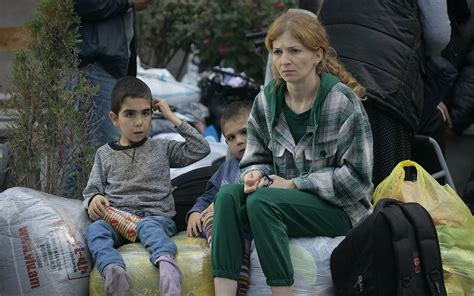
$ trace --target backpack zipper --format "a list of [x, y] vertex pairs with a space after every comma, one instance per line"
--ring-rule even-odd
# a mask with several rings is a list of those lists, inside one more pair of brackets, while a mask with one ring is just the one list
[[438, 270], [432, 270], [430, 274], [430, 279], [434, 282], [438, 293], [437, 295], [441, 295], [441, 293], [440, 286], [438, 282], [440, 278]]
[[355, 283], [354, 287], [355, 289], [358, 285], [359, 287], [359, 292], [362, 292], [363, 290], [363, 277], [364, 276], [360, 275], [359, 274], [357, 282]]

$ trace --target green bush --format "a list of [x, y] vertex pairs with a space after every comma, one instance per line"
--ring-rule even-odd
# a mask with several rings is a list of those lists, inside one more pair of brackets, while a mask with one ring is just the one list
[[13, 81], [15, 88], [6, 107], [16, 112], [12, 114], [13, 122], [13, 134], [7, 139], [7, 144], [12, 150], [11, 172], [17, 185], [31, 188], [57, 195], [63, 195], [65, 181], [71, 173], [77, 173], [77, 168], [72, 164], [80, 164], [84, 173], [76, 175], [77, 190], [73, 196], [80, 197], [80, 189], [84, 187], [92, 162], [93, 149], [87, 147], [87, 116], [91, 106], [92, 96], [97, 90], [89, 85], [78, 69], [78, 53], [76, 47], [79, 37], [77, 27], [80, 18], [74, 13], [74, 0], [42, 0], [34, 18], [27, 26], [31, 37], [29, 45], [17, 54], [13, 69]]
[[180, 50], [189, 53], [191, 44], [195, 44], [200, 53], [204, 69], [205, 70], [217, 65], [233, 68], [239, 72], [245, 72], [259, 82], [263, 82], [265, 56], [256, 51], [253, 41], [245, 38], [246, 33], [265, 31], [275, 17], [290, 7], [295, 7], [293, 1], [284, 2], [272, 0], [241, 0], [237, 1], [225, 0], [216, 1], [208, 0], [195, 0], [169, 1], [161, 1], [150, 9], [145, 11], [139, 15], [139, 52], [144, 62], [152, 66], [166, 68], [171, 60]]

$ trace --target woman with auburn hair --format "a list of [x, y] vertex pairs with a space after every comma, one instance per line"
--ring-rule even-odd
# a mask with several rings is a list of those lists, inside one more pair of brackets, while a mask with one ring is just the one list
[[248, 230], [252, 232], [262, 268], [274, 295], [291, 295], [294, 276], [289, 250], [289, 237], [342, 236], [369, 215], [372, 209], [370, 202], [373, 188], [371, 180], [372, 168], [372, 136], [368, 120], [359, 98], [364, 95], [364, 90], [339, 63], [331, 52], [326, 32], [313, 13], [300, 10], [290, 10], [274, 21], [269, 30], [265, 42], [267, 49], [272, 55], [272, 69], [276, 78], [265, 87], [257, 96], [252, 109], [247, 128], [248, 136], [247, 148], [240, 164], [243, 184], [222, 186], [215, 201], [214, 233], [212, 245], [212, 262], [216, 295], [235, 295], [243, 253], [243, 233]]
[[[265, 41], [265, 45], [269, 53], [273, 53], [273, 41], [275, 40], [286, 31], [291, 32], [291, 35], [301, 43], [305, 47], [309, 50], [314, 51], [323, 50], [323, 57], [321, 61], [316, 67], [316, 72], [319, 76], [324, 72], [332, 74], [338, 77], [340, 81], [350, 87], [359, 98], [365, 99], [365, 90], [352, 76], [337, 59], [334, 49], [330, 47], [329, 40], [322, 24], [317, 20], [317, 16], [307, 10], [297, 9], [290, 9], [285, 15], [275, 20], [267, 34]], [[282, 78], [274, 62], [272, 65], [272, 73], [278, 78]], [[316, 22], [308, 23], [308, 19], [316, 20]], [[301, 13], [305, 16], [300, 17]], [[279, 83], [278, 79], [275, 82]]]

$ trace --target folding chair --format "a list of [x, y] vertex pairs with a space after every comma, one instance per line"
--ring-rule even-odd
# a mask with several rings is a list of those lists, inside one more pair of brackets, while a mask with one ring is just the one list
[[420, 135], [416, 135], [415, 138], [414, 149], [420, 149], [420, 147], [431, 147], [435, 153], [441, 169], [439, 172], [431, 173], [432, 177], [438, 180], [444, 176], [446, 183], [450, 185], [452, 189], [456, 191], [452, 178], [441, 149], [437, 141], [432, 138], [428, 136]]

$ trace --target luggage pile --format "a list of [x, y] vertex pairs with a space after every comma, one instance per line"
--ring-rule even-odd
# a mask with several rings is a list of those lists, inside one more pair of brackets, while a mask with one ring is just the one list
[[[417, 163], [407, 160], [398, 164], [391, 173], [376, 189], [374, 195], [375, 210], [373, 214], [357, 227], [352, 230], [334, 251], [331, 257], [331, 270], [337, 295], [472, 295], [474, 291], [474, 219], [469, 209], [449, 185], [442, 186]], [[416, 181], [408, 181], [405, 177], [405, 170], [413, 166], [416, 170]]]
[[[388, 178], [378, 186], [374, 194], [375, 208], [371, 216], [349, 232], [346, 237], [290, 238], [290, 252], [295, 272], [294, 295], [470, 295], [474, 289], [474, 220], [468, 208], [448, 185], [441, 186], [419, 165], [408, 160], [399, 164]], [[0, 193], [0, 246], [3, 251], [0, 255], [0, 295], [65, 295], [72, 291], [77, 295], [103, 295], [103, 280], [93, 266], [85, 241], [85, 231], [90, 222], [80, 201], [62, 198], [24, 188], [15, 187]], [[214, 295], [210, 250], [205, 239], [187, 238], [184, 231], [173, 237], [178, 247], [177, 262], [184, 274], [183, 291], [188, 295]], [[119, 249], [127, 265], [130, 281], [130, 288], [133, 295], [159, 295], [159, 270], [148, 261], [149, 254], [140, 243], [131, 243]], [[218, 167], [216, 165], [192, 170], [174, 179], [178, 229], [185, 230], [184, 216], [194, 203], [194, 199], [204, 191], [206, 181]], [[270, 290], [260, 266], [256, 249], [251, 248], [248, 295], [270, 295]], [[404, 167], [415, 166], [417, 173], [416, 181], [406, 181]]]

